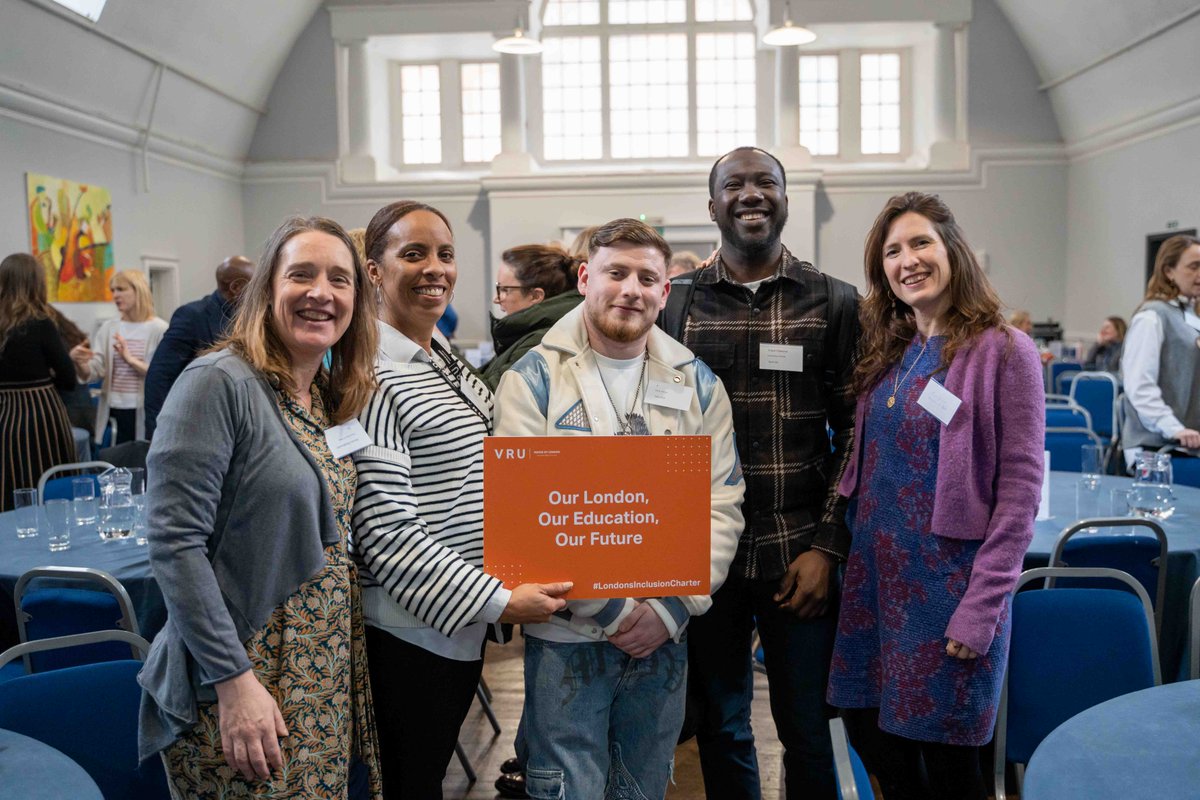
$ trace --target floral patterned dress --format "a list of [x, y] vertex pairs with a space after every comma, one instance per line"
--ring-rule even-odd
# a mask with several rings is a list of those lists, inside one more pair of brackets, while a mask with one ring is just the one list
[[[916, 341], [906, 349], [899, 367], [887, 372], [871, 395], [864, 423], [859, 487], [848, 512], [853, 541], [846, 569], [828, 695], [831, 705], [846, 708], [878, 708], [880, 729], [917, 741], [978, 746], [991, 740], [1007, 652], [1009, 611], [1003, 613], [990, 652], [972, 661], [946, 656], [946, 627], [966, 589], [980, 541], [945, 538], [930, 532], [937, 473], [941, 423], [917, 403], [932, 373], [938, 369], [944, 337], [932, 337], [922, 353], [923, 341]], [[899, 386], [894, 407], [887, 407], [896, 379], [912, 370]]]
[[346, 553], [352, 507], [358, 477], [350, 457], [332, 458], [323, 431], [330, 424], [317, 386], [313, 384], [311, 414], [282, 391], [276, 397], [286, 424], [317, 460], [331, 496], [341, 540], [325, 548], [326, 566], [303, 584], [275, 610], [265, 626], [245, 643], [255, 676], [271, 692], [281, 710], [289, 735], [281, 739], [283, 766], [270, 781], [246, 781], [227, 764], [222, 748], [217, 703], [200, 704], [198, 725], [188, 734], [163, 752], [173, 796], [191, 798], [346, 798], [349, 764], [355, 755], [368, 767], [371, 798], [382, 798], [375, 731], [367, 666], [359, 585], [355, 565]]

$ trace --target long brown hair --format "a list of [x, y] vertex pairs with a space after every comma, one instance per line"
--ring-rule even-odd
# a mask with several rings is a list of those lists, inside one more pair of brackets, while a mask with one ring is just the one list
[[267, 241], [261, 259], [249, 283], [240, 296], [237, 313], [230, 334], [212, 349], [228, 347], [278, 384], [294, 391], [296, 387], [289, 356], [274, 326], [272, 309], [274, 282], [284, 246], [295, 236], [308, 231], [320, 232], [335, 237], [345, 245], [351, 256], [354, 268], [354, 304], [349, 328], [331, 348], [331, 365], [324, 393], [332, 421], [341, 423], [356, 417], [366, 405], [376, 385], [374, 366], [377, 347], [377, 332], [373, 296], [365, 268], [350, 238], [338, 223], [323, 217], [294, 217], [286, 220]]
[[[1193, 245], [1200, 244], [1200, 239], [1187, 235], [1177, 235], [1163, 242], [1157, 253], [1153, 272], [1146, 289], [1145, 295], [1139, 309], [1147, 302], [1155, 300], [1170, 301], [1176, 299], [1180, 294], [1178, 287], [1166, 274], [1167, 270], [1177, 267], [1184, 252]], [[1196, 298], [1196, 306], [1200, 309], [1200, 298]]]
[[932, 223], [947, 252], [950, 271], [950, 305], [943, 322], [947, 341], [942, 351], [939, 371], [948, 368], [957, 352], [975, 337], [990, 329], [1007, 330], [1000, 309], [1000, 300], [984, 273], [948, 206], [936, 195], [914, 192], [892, 197], [876, 219], [865, 240], [864, 269], [868, 291], [860, 306], [861, 343], [852, 389], [858, 394], [872, 389], [892, 365], [899, 362], [905, 349], [917, 334], [914, 311], [892, 293], [884, 270], [883, 250], [892, 223], [905, 213], [916, 213]]
[[47, 301], [46, 278], [42, 266], [31, 254], [17, 253], [5, 257], [0, 263], [0, 352], [4, 348], [12, 331], [32, 319], [54, 319], [53, 309]]

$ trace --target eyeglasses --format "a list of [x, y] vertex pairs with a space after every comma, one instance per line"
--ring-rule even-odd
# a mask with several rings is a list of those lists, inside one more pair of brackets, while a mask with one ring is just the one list
[[495, 296], [498, 298], [503, 298], [506, 293], [512, 291], [526, 291], [526, 287], [520, 286], [519, 285], [507, 286], [497, 283], [495, 286]]

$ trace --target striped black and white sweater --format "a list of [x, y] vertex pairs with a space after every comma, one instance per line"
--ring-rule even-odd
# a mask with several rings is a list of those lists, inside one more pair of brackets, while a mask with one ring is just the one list
[[[359, 565], [366, 621], [387, 628], [430, 627], [449, 637], [476, 620], [502, 583], [482, 571], [483, 541], [483, 438], [491, 432], [492, 397], [488, 387], [445, 350], [435, 349], [432, 363], [412, 341], [381, 325], [386, 337], [376, 366], [379, 388], [359, 419], [373, 443], [353, 455], [359, 474], [353, 517], [352, 551]], [[441, 363], [439, 352], [451, 358], [451, 370]]]

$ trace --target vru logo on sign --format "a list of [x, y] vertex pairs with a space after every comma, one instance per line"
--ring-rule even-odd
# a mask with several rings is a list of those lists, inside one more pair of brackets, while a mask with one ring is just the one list
[[497, 459], [524, 459], [526, 456], [526, 448], [496, 448], [493, 453]]

